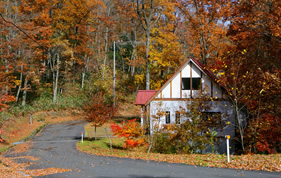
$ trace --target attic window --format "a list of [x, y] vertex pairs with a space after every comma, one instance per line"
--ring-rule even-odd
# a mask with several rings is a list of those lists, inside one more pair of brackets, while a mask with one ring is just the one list
[[[182, 78], [182, 90], [189, 90], [191, 89], [190, 82], [190, 78]], [[201, 83], [201, 78], [192, 78], [192, 90], [199, 90], [199, 87]]]

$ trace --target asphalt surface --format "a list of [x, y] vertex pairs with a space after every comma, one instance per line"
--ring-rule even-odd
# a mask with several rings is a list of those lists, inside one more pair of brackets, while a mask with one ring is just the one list
[[[273, 172], [252, 171], [218, 168], [213, 168], [193, 166], [184, 164], [178, 164], [148, 161], [109, 157], [90, 155], [76, 150], [76, 142], [80, 140], [81, 132], [84, 132], [84, 123], [75, 121], [62, 124], [49, 125], [33, 139], [33, 145], [30, 150], [22, 154], [41, 158], [35, 164], [31, 164], [30, 169], [48, 168], [53, 167], [59, 168], [72, 169], [72, 171], [63, 173], [49, 175], [44, 177], [71, 177], [75, 178], [84, 177], [111, 178], [109, 177], [125, 177], [140, 178], [159, 177], [163, 178], [178, 177], [205, 178], [215, 178], [220, 177], [224, 178], [239, 177], [257, 177], [280, 178], [281, 174]], [[11, 153], [7, 152], [5, 156], [13, 156]], [[17, 160], [20, 162], [24, 162], [28, 160]]]

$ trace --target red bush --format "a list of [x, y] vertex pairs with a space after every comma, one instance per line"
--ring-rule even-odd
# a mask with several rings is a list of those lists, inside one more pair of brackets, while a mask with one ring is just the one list
[[137, 120], [135, 119], [131, 120], [127, 120], [129, 121], [127, 123], [123, 123], [123, 125], [122, 127], [117, 124], [111, 124], [111, 129], [115, 136], [118, 136], [119, 138], [123, 137], [125, 138], [123, 148], [132, 148], [140, 146], [144, 144], [145, 142], [144, 138], [141, 138], [142, 135], [143, 137], [143, 133], [142, 128], [141, 128], [139, 123], [135, 121]]

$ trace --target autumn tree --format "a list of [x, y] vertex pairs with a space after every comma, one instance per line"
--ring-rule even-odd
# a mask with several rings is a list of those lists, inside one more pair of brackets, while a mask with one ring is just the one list
[[117, 110], [113, 106], [111, 103], [111, 101], [107, 101], [105, 97], [102, 93], [97, 93], [92, 99], [84, 108], [85, 112], [86, 112], [87, 116], [86, 120], [92, 124], [93, 127], [94, 125], [95, 131], [95, 140], [96, 138], [96, 128], [99, 127], [100, 127], [109, 121], [114, 115]]
[[223, 23], [223, 14], [225, 13], [226, 9], [230, 8], [228, 1], [204, 0], [177, 0], [177, 6], [180, 12], [181, 12], [179, 16], [184, 20], [180, 22], [180, 28], [177, 35], [180, 35], [184, 44], [184, 48], [188, 50], [187, 54], [192, 55], [202, 63], [206, 65], [207, 64], [212, 64], [216, 60], [222, 60], [221, 57], [224, 53], [225, 49], [225, 45], [227, 41], [226, 36], [226, 28]]
[[[264, 120], [264, 116], [269, 115], [269, 118], [275, 117], [280, 120], [280, 89], [277, 89], [272, 83], [279, 83], [280, 79], [280, 75], [278, 74], [280, 67], [280, 48], [276, 48], [276, 46], [280, 46], [280, 24], [278, 21], [280, 14], [279, 8], [281, 7], [281, 3], [278, 1], [266, 0], [268, 1], [243, 1], [239, 2], [235, 1], [231, 2], [232, 9], [229, 9], [226, 14], [230, 23], [229, 29], [227, 34], [234, 44], [228, 53], [232, 56], [233, 61], [237, 61], [233, 68], [237, 68], [237, 64], [242, 68], [237, 74], [239, 76], [232, 76], [240, 79], [247, 78], [251, 75], [252, 76], [250, 80], [240, 88], [244, 94], [241, 104], [246, 105], [251, 115], [251, 123], [248, 127], [256, 126], [262, 120]], [[252, 130], [253, 137], [252, 135], [251, 138], [256, 139], [259, 134], [256, 128]], [[251, 152], [256, 150], [255, 144], [252, 144], [250, 148]], [[251, 143], [257, 143], [255, 140]]]
[[[249, 97], [252, 91], [252, 86], [249, 85], [250, 81], [254, 79], [254, 73], [250, 72], [244, 67], [243, 62], [242, 55], [239, 59], [236, 55], [236, 53], [229, 52], [227, 56], [223, 61], [223, 63], [215, 63], [212, 70], [217, 76], [218, 78], [217, 82], [223, 87], [226, 93], [225, 97], [231, 102], [235, 117], [235, 120], [233, 124], [238, 131], [239, 135], [239, 140], [241, 144], [243, 152], [245, 150], [245, 131], [247, 127], [246, 122], [249, 118], [247, 105], [248, 107], [249, 101], [250, 103]], [[245, 53], [245, 50], [240, 53]]]
[[142, 25], [142, 27], [145, 32], [146, 41], [145, 44], [145, 51], [146, 69], [145, 73], [146, 77], [146, 90], [150, 90], [150, 67], [151, 63], [149, 59], [150, 55], [150, 44], [151, 40], [150, 39], [152, 30], [155, 26], [162, 14], [162, 11], [169, 7], [174, 5], [169, 1], [163, 1], [161, 0], [157, 1], [153, 0], [149, 1], [141, 0], [137, 0], [136, 3], [136, 9], [138, 17]]
[[179, 39], [176, 34], [177, 26], [177, 22], [178, 20], [175, 13], [175, 6], [167, 6], [162, 12], [162, 16], [165, 16], [165, 18], [160, 18], [156, 25], [152, 30], [151, 35], [150, 56], [151, 70], [152, 68], [151, 74], [151, 78], [152, 78], [151, 82], [152, 88], [159, 89], [163, 84], [174, 72], [180, 66], [182, 61], [183, 55], [179, 41]]

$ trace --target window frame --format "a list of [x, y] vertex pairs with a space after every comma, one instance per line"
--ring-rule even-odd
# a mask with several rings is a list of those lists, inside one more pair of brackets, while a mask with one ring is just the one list
[[[170, 111], [166, 111], [165, 118], [165, 122], [166, 124], [170, 124], [171, 122]], [[167, 122], [168, 121], [170, 122]]]
[[[192, 81], [192, 90], [200, 90], [201, 81], [201, 77], [191, 77], [193, 78], [187, 77], [182, 77], [182, 87], [181, 85], [182, 90], [191, 90], [190, 81], [191, 79]], [[199, 80], [199, 84], [197, 84], [195, 85], [195, 81], [198, 82]], [[195, 89], [194, 85], [195, 86], [197, 87]]]

